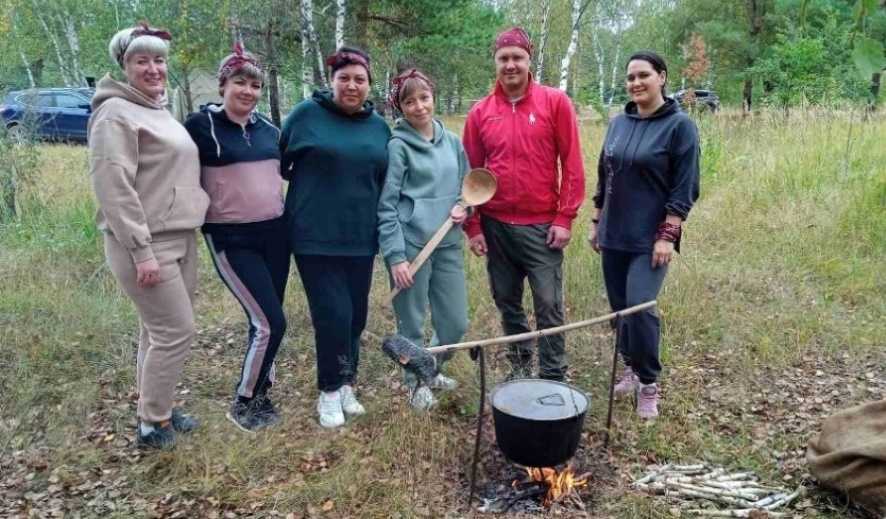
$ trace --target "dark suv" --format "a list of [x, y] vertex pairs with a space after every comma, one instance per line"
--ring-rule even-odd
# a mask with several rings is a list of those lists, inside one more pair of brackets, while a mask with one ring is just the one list
[[94, 88], [45, 88], [10, 92], [0, 106], [0, 115], [8, 132], [22, 137], [32, 134], [42, 139], [81, 142], [86, 143], [86, 126], [91, 113], [90, 102], [95, 92]]
[[695, 109], [708, 110], [712, 112], [718, 111], [720, 107], [720, 102], [719, 98], [715, 92], [711, 90], [699, 89], [694, 89], [694, 100], [690, 100], [689, 95], [689, 90], [680, 90], [673, 94], [673, 98], [685, 108], [688, 108], [691, 103]]

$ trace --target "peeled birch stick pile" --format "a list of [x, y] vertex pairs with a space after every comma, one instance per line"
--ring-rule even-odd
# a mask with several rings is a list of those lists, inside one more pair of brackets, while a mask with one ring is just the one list
[[753, 472], [729, 472], [721, 467], [714, 467], [706, 464], [686, 465], [667, 464], [663, 466], [651, 465], [645, 475], [632, 483], [634, 487], [650, 494], [667, 496], [684, 502], [701, 500], [705, 500], [727, 508], [721, 509], [695, 509], [683, 510], [688, 514], [707, 517], [732, 517], [741, 518], [788, 517], [792, 514], [775, 511], [786, 507], [805, 491], [802, 486], [793, 491], [787, 489], [762, 485]]

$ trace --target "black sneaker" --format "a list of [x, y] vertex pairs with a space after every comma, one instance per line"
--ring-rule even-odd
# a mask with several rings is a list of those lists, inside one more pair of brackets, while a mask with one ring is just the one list
[[259, 396], [259, 404], [257, 413], [261, 418], [266, 426], [270, 426], [276, 424], [281, 420], [280, 416], [271, 400], [267, 395]]
[[170, 450], [175, 446], [176, 442], [175, 430], [171, 424], [162, 427], [154, 423], [153, 429], [147, 434], [142, 434], [141, 423], [137, 425], [136, 445], [139, 449], [149, 449]]
[[181, 407], [174, 407], [172, 410], [171, 423], [174, 430], [179, 433], [189, 433], [196, 429], [199, 425], [199, 421], [191, 415], [185, 413]]
[[227, 418], [243, 431], [252, 433], [262, 428], [275, 424], [279, 419], [275, 409], [268, 399], [256, 398], [246, 401], [236, 398], [232, 403], [230, 410], [226, 415]]

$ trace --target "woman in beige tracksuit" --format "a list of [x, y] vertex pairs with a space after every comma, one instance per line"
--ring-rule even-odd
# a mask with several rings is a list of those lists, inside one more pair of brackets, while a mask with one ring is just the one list
[[140, 319], [140, 331], [136, 378], [139, 397], [137, 443], [140, 447], [169, 448], [175, 444], [175, 432], [186, 432], [196, 427], [196, 421], [173, 406], [174, 391], [195, 333], [192, 304], [197, 278], [196, 229], [202, 225], [209, 201], [201, 187], [198, 150], [186, 131], [166, 109], [166, 61], [170, 36], [167, 32], [142, 25], [118, 32], [110, 42], [109, 49], [111, 56], [123, 70], [125, 81], [121, 82], [106, 76], [98, 83], [88, 130], [92, 181], [98, 203], [97, 224], [104, 234], [105, 252], [109, 266], [120, 286], [135, 305]]

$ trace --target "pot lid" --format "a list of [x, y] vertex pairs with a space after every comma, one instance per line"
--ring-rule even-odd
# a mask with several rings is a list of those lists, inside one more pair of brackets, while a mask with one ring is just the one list
[[565, 383], [540, 379], [518, 379], [498, 385], [492, 394], [492, 405], [501, 412], [516, 417], [532, 420], [557, 420], [570, 418], [585, 412], [589, 404], [589, 399], [583, 392]]

